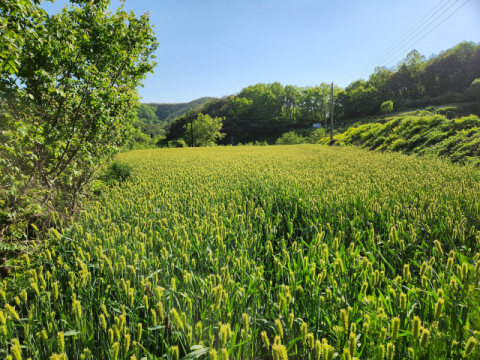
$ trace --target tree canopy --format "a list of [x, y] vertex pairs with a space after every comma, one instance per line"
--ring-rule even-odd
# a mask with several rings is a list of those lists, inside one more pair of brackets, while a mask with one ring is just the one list
[[130, 137], [136, 117], [139, 97], [137, 91], [143, 80], [156, 64], [152, 59], [158, 44], [147, 14], [138, 16], [121, 8], [111, 12], [109, 0], [84, 1], [72, 0], [72, 7], [66, 7], [52, 17], [39, 7], [40, 1], [24, 0], [6, 0], [0, 6], [0, 54], [5, 59], [0, 70], [0, 198], [5, 200], [0, 203], [0, 228], [5, 230], [12, 224], [33, 219], [46, 213], [67, 207], [71, 210], [82, 196], [85, 186], [93, 179], [95, 172], [113, 156]]
[[385, 113], [389, 113], [389, 112], [393, 111], [393, 102], [390, 100], [382, 103], [381, 107], [381, 111]]
[[[185, 141], [189, 144], [191, 144], [191, 139], [193, 139], [193, 144], [198, 147], [205, 146], [213, 145], [217, 139], [221, 139], [226, 135], [220, 132], [223, 126], [222, 122], [223, 118], [218, 117], [214, 118], [211, 117], [207, 114], [203, 114], [199, 113], [193, 123], [187, 124], [184, 125], [185, 133]], [[192, 126], [193, 128], [193, 137], [192, 134]]]

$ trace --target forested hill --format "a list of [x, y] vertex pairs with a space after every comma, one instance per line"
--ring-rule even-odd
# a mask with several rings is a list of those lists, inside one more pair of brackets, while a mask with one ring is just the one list
[[[367, 80], [360, 79], [353, 82], [345, 88], [334, 87], [335, 106], [334, 111], [336, 124], [340, 124], [347, 119], [380, 115], [382, 102], [393, 101], [393, 111], [400, 111], [433, 105], [442, 105], [454, 103], [478, 103], [480, 99], [480, 45], [473, 42], [463, 42], [454, 47], [428, 59], [414, 49], [392, 69], [377, 67]], [[225, 144], [238, 142], [267, 141], [272, 144], [282, 133], [293, 130], [312, 128], [313, 123], [325, 123], [325, 104], [330, 112], [330, 84], [323, 83], [315, 87], [301, 88], [290, 85], [285, 86], [277, 82], [270, 84], [259, 84], [250, 86], [231, 96], [209, 101], [192, 112], [194, 121], [198, 113], [224, 118], [221, 131], [227, 135], [217, 142]], [[178, 118], [169, 125], [166, 141], [181, 139], [185, 137], [185, 124], [190, 122], [190, 114]]]
[[167, 121], [172, 120], [182, 115], [188, 111], [200, 106], [209, 101], [215, 99], [212, 97], [204, 97], [191, 101], [187, 103], [151, 103], [145, 104], [153, 107], [156, 115], [159, 121]]

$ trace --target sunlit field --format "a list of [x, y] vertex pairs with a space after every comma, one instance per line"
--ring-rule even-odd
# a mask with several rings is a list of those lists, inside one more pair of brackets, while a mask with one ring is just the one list
[[120, 154], [117, 160], [133, 165], [133, 175], [125, 182], [104, 191], [98, 201], [85, 205], [85, 210], [70, 224], [57, 223], [48, 240], [37, 242], [41, 249], [30, 260], [30, 277], [22, 290], [4, 281], [0, 299], [4, 306], [0, 314], [0, 358], [11, 354], [13, 359], [195, 359], [329, 359], [480, 359], [479, 257], [480, 231], [480, 171], [472, 167], [455, 165], [440, 160], [370, 152], [352, 148], [331, 148], [313, 145], [293, 146], [225, 147], [145, 150]]

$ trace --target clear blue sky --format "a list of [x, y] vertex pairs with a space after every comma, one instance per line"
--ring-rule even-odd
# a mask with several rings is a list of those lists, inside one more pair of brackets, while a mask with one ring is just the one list
[[[244, 87], [258, 83], [280, 82], [285, 85], [314, 86], [324, 82], [334, 82], [342, 86], [346, 85], [345, 79], [356, 74], [396, 42], [434, 8], [442, 9], [417, 31], [425, 27], [443, 12], [448, 11], [417, 37], [408, 39], [398, 48], [417, 41], [467, 0], [399, 0], [395, 1], [379, 0], [362, 1], [344, 0], [329, 1], [309, 0], [126, 0], [125, 8], [139, 14], [150, 11], [152, 23], [156, 24], [155, 32], [160, 44], [157, 54], [158, 65], [154, 73], [149, 75], [140, 91], [144, 102], [169, 103], [186, 102], [205, 96], [219, 97], [239, 92]], [[427, 57], [452, 47], [462, 41], [480, 42], [480, 0], [471, 0], [413, 47]], [[376, 65], [393, 66], [413, 48], [407, 45], [402, 52], [375, 63], [367, 69], [366, 77]], [[58, 0], [54, 4], [44, 3], [44, 8], [53, 15], [68, 1]], [[114, 0], [113, 7], [119, 7], [119, 2]]]

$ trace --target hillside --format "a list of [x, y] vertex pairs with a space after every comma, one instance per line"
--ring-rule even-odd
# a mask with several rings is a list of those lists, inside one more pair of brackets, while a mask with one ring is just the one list
[[159, 121], [169, 121], [174, 119], [184, 114], [188, 111], [200, 106], [209, 101], [216, 98], [210, 97], [203, 97], [198, 99], [191, 101], [187, 103], [147, 103], [146, 105], [152, 106]]
[[[379, 67], [365, 80], [361, 79], [354, 81], [345, 88], [334, 86], [334, 101], [335, 127], [339, 128], [354, 119], [369, 119], [382, 117], [382, 103], [392, 101], [394, 112], [407, 112], [411, 109], [421, 109], [433, 106], [443, 106], [447, 104], [454, 104], [455, 109], [449, 109], [449, 116], [458, 117], [473, 114], [479, 114], [480, 92], [480, 65], [480, 45], [470, 42], [463, 42], [452, 48], [428, 59], [414, 49], [392, 69]], [[301, 87], [274, 82], [269, 84], [257, 84], [246, 87], [236, 94], [219, 99], [215, 99], [195, 109], [193, 113], [194, 121], [198, 113], [207, 114], [212, 117], [221, 117], [223, 121], [222, 131], [227, 135], [216, 143], [223, 145], [232, 143], [232, 137], [234, 144], [260, 141], [266, 141], [272, 145], [283, 133], [295, 130], [312, 128], [312, 124], [317, 123], [325, 124], [325, 106], [329, 120], [331, 101], [331, 86], [325, 82], [313, 87]], [[182, 139], [185, 135], [185, 124], [190, 122], [190, 117], [179, 116], [170, 126], [166, 136], [168, 141]]]

